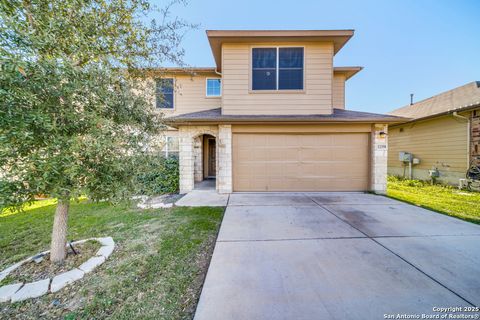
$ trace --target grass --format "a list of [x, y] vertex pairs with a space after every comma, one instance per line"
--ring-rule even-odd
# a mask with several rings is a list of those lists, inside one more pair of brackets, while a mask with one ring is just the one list
[[[195, 308], [223, 214], [223, 208], [180, 208], [148, 210], [132, 209], [129, 205], [113, 206], [106, 203], [93, 204], [84, 201], [80, 203], [72, 203], [69, 218], [69, 239], [78, 240], [91, 237], [112, 236], [116, 242], [116, 249], [110, 258], [92, 274], [54, 294], [49, 294], [40, 298], [14, 304], [0, 304], [1, 317], [29, 319], [46, 318], [87, 319], [191, 319]], [[36, 203], [34, 208], [20, 213], [7, 213], [0, 216], [0, 270], [21, 259], [48, 249], [53, 220], [54, 204], [43, 205]]]
[[438, 185], [431, 185], [430, 183], [416, 180], [404, 180], [394, 177], [388, 177], [388, 183], [387, 196], [413, 204], [471, 222], [480, 224], [480, 193], [461, 190], [450, 186]]

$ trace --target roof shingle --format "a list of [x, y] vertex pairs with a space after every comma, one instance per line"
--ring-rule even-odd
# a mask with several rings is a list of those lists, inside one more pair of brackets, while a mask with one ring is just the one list
[[402, 116], [415, 119], [422, 118], [457, 110], [471, 107], [476, 105], [480, 105], [480, 81], [475, 81], [467, 84], [439, 94], [429, 98], [407, 106], [389, 112], [390, 115]]
[[184, 114], [167, 118], [168, 123], [205, 122], [373, 122], [392, 123], [403, 122], [410, 119], [389, 115], [371, 113], [339, 109], [334, 109], [333, 114], [293, 115], [223, 115], [220, 108], [197, 112]]

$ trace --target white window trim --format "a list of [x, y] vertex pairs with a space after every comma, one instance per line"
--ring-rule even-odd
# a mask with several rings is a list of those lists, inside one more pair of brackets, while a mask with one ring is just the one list
[[178, 137], [174, 136], [166, 136], [165, 143], [165, 147], [163, 151], [165, 153], [165, 157], [168, 158], [170, 152], [179, 152], [179, 150], [175, 150], [171, 151], [169, 149], [169, 142], [173, 139], [178, 139]]
[[164, 153], [165, 151], [165, 157], [168, 158], [169, 154], [169, 139], [172, 137], [167, 136], [165, 142], [165, 148]]
[[[208, 77], [207, 77], [205, 81], [205, 96], [208, 98], [217, 98], [222, 96], [222, 78]], [[208, 80], [220, 80], [220, 94], [218, 95], [208, 95]]]
[[[279, 45], [275, 46], [261, 45], [254, 45], [250, 47], [250, 54], [249, 61], [250, 59], [249, 69], [249, 91], [252, 93], [270, 93], [274, 92], [287, 93], [304, 93], [306, 85], [305, 76], [306, 54], [306, 45]], [[302, 67], [303, 75], [303, 89], [279, 89], [279, 48], [303, 48], [303, 63]], [[276, 89], [272, 89], [264, 90], [253, 89], [253, 48], [276, 48]]]
[[[176, 79], [173, 77], [161, 77], [154, 80], [163, 79], [172, 79], [173, 98], [173, 108], [166, 108], [162, 107], [158, 108], [156, 106], [156, 102], [155, 100], [155, 105], [156, 109], [165, 110], [175, 110], [176, 108], [176, 89], [175, 91], [176, 83]], [[155, 89], [155, 99], [157, 99], [156, 92], [156, 88]], [[156, 86], [156, 82], [155, 81], [155, 86]]]

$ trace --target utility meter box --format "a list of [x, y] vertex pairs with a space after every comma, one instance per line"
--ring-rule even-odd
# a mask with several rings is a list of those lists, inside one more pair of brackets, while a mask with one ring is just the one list
[[399, 160], [403, 162], [411, 162], [413, 158], [413, 155], [410, 153], [401, 151], [400, 153], [399, 151]]

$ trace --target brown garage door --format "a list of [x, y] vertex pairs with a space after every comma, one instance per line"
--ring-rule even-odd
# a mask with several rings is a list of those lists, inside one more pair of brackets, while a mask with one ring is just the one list
[[368, 188], [369, 136], [365, 133], [305, 134], [258, 134], [236, 133], [233, 137], [233, 185], [234, 191], [364, 191]]

